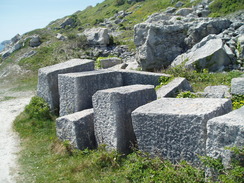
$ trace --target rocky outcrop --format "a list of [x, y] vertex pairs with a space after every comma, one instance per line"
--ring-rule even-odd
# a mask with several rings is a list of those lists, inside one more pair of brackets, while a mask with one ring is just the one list
[[93, 29], [88, 29], [83, 32], [83, 34], [87, 37], [87, 41], [89, 45], [94, 46], [107, 46], [110, 42], [110, 37], [108, 33], [108, 29], [104, 28], [91, 28]]
[[41, 43], [41, 39], [39, 35], [36, 35], [32, 36], [31, 40], [30, 38], [29, 46], [32, 47], [38, 47]]
[[149, 18], [145, 23], [137, 24], [135, 27], [135, 36], [134, 41], [137, 48], [137, 53], [136, 58], [143, 70], [147, 70], [168, 67], [175, 58], [179, 55], [185, 52], [195, 44], [209, 34], [218, 34], [230, 26], [231, 22], [226, 19], [194, 18], [186, 18], [182, 16], [171, 16], [163, 13], [161, 14], [155, 14], [149, 17]]

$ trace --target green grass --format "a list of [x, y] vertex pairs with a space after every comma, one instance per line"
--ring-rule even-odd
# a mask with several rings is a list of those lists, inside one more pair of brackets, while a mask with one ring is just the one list
[[0, 97], [0, 102], [10, 100], [17, 98], [15, 97], [9, 96], [5, 96], [1, 99]]
[[223, 16], [228, 14], [233, 13], [239, 10], [244, 10], [244, 4], [243, 0], [215, 0], [212, 4], [211, 2], [209, 9], [210, 7], [211, 12], [212, 12], [210, 16], [217, 17]]
[[171, 68], [161, 71], [164, 73], [169, 74], [175, 77], [183, 77], [187, 79], [190, 83], [192, 86], [194, 91], [196, 92], [200, 92], [204, 90], [207, 86], [221, 85], [225, 85], [230, 86], [231, 84], [231, 80], [234, 78], [239, 77], [244, 73], [240, 71], [235, 71], [216, 73], [209, 73], [207, 69], [204, 69], [200, 72], [199, 72], [181, 67], [180, 66], [178, 67]]

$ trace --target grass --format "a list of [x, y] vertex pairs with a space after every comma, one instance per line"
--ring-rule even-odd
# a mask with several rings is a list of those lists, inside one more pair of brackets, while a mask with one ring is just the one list
[[221, 85], [225, 85], [230, 86], [231, 84], [231, 80], [234, 78], [239, 77], [244, 73], [240, 71], [221, 72], [219, 73], [209, 73], [207, 69], [204, 69], [200, 72], [199, 72], [192, 70], [187, 69], [179, 66], [179, 67], [170, 68], [162, 71], [164, 73], [169, 74], [175, 77], [183, 77], [187, 79], [190, 83], [192, 86], [194, 91], [196, 92], [200, 92], [204, 90], [207, 86]]
[[17, 97], [7, 96], [3, 96], [5, 97], [1, 99], [0, 97], [0, 102], [14, 99]]

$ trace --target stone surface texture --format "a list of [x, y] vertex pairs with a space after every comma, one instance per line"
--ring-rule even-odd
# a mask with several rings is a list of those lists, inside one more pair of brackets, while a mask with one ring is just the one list
[[231, 93], [234, 94], [244, 95], [244, 77], [240, 77], [242, 78], [233, 78], [231, 81]]
[[56, 132], [59, 139], [65, 141], [65, 140], [69, 141], [72, 146], [81, 150], [83, 150], [87, 148], [92, 149], [96, 148], [96, 144], [94, 132], [94, 114], [93, 109], [89, 109], [79, 112], [75, 113], [61, 117], [57, 118], [56, 121]]
[[223, 41], [215, 36], [216, 35], [210, 35], [206, 37], [199, 43], [197, 44], [192, 48], [185, 53], [181, 55], [180, 55], [172, 62], [171, 66], [175, 67], [176, 66], [181, 65], [186, 67], [187, 68], [194, 69], [198, 70], [205, 69], [205, 68], [212, 72], [224, 70], [226, 66], [230, 65], [231, 61], [231, 60], [226, 52], [227, 45], [224, 45]]
[[229, 92], [230, 88], [228, 86], [224, 85], [221, 85], [217, 86], [209, 86], [204, 89], [204, 91], [203, 96], [207, 98], [230, 98], [231, 96]]
[[95, 93], [93, 97], [93, 101], [95, 121], [94, 120], [95, 133], [96, 139], [98, 144], [106, 144], [108, 149], [114, 149], [126, 154], [130, 152], [132, 147], [135, 145], [135, 137], [132, 126], [131, 121], [131, 112], [138, 107], [154, 100], [156, 100], [156, 94], [153, 85], [133, 85], [127, 86], [114, 88], [105, 90], [101, 90]]
[[171, 82], [166, 85], [164, 85], [156, 91], [157, 95], [158, 98], [167, 97], [176, 97], [179, 92], [184, 91], [193, 91], [193, 90], [189, 82], [184, 78], [179, 77], [174, 79]]
[[181, 99], [169, 98], [163, 98], [137, 108], [132, 114], [132, 122], [134, 131], [136, 136], [139, 149], [152, 155], [160, 156], [175, 162], [179, 161], [183, 159], [194, 164], [198, 164], [199, 162], [197, 155], [206, 155], [205, 151], [206, 145], [207, 132], [206, 129], [208, 120], [217, 116], [225, 114], [232, 110], [232, 105], [230, 100], [224, 99], [191, 99], [185, 98]]
[[103, 70], [94, 71], [77, 73], [73, 73], [63, 74], [59, 75], [59, 82], [60, 104], [60, 116], [69, 114], [80, 111], [85, 109], [92, 108], [92, 95], [99, 90], [105, 89], [122, 86], [123, 84], [122, 76], [119, 72]]
[[159, 83], [159, 81], [158, 81], [161, 76], [168, 77], [170, 77], [170, 75], [161, 73], [146, 72], [140, 71], [122, 70], [116, 70], [121, 73], [123, 78], [123, 84], [124, 86], [129, 85], [141, 84], [148, 85], [152, 85], [157, 86]]
[[122, 60], [120, 58], [116, 57], [112, 57], [110, 58], [100, 59], [100, 62], [101, 68], [105, 69], [106, 68], [113, 67], [114, 66], [122, 63]]
[[83, 32], [84, 34], [87, 38], [88, 43], [89, 45], [100, 46], [104, 46], [108, 45], [110, 41], [110, 37], [108, 33], [108, 29], [106, 28], [91, 28], [93, 29], [88, 29]]
[[59, 102], [58, 81], [58, 74], [62, 74], [66, 73], [75, 72], [89, 71], [94, 70], [94, 61], [85, 59], [84, 60], [80, 59], [72, 59], [68, 61], [63, 63], [62, 63], [46, 67], [39, 69], [38, 74], [38, 76], [37, 95], [45, 99], [45, 100], [49, 105], [52, 111], [53, 110], [58, 111], [59, 109]]
[[244, 107], [241, 108], [233, 111], [225, 115], [214, 118], [208, 121], [207, 126], [207, 130], [208, 134], [207, 138], [206, 149], [207, 155], [213, 158], [221, 158], [222, 162], [227, 168], [230, 164], [232, 153], [228, 150], [225, 149], [225, 147], [238, 147], [244, 146]]

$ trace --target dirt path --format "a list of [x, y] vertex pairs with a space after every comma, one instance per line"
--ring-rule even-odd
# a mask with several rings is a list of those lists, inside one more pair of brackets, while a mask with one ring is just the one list
[[12, 126], [13, 122], [17, 115], [21, 113], [23, 110], [25, 105], [29, 104], [30, 99], [33, 95], [33, 93], [31, 92], [10, 93], [6, 92], [5, 95], [0, 96], [0, 99], [6, 97], [16, 97], [9, 100], [4, 101], [0, 101], [0, 183], [13, 183], [17, 182], [15, 180], [18, 176], [17, 154], [20, 150], [20, 148], [19, 144], [20, 144], [18, 135], [14, 132], [13, 131]]

